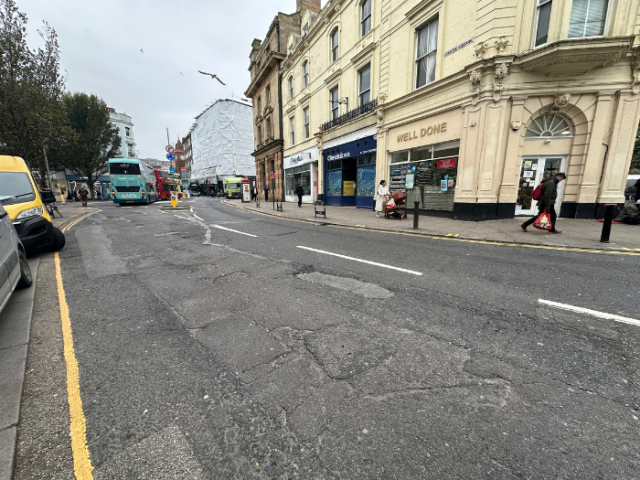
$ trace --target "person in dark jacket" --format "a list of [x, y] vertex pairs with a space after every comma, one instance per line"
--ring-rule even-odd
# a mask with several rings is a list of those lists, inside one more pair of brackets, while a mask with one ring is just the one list
[[538, 203], [539, 213], [520, 225], [522, 230], [526, 232], [529, 225], [533, 224], [538, 217], [545, 209], [549, 211], [551, 219], [552, 228], [549, 233], [559, 234], [562, 232], [555, 229], [557, 215], [555, 209], [555, 203], [557, 199], [557, 187], [560, 182], [566, 179], [566, 175], [563, 173], [558, 173], [545, 183], [544, 183], [542, 191], [542, 199]]
[[266, 185], [264, 188], [265, 200], [265, 202], [268, 201], [269, 189], [268, 185], [267, 187]]
[[304, 191], [300, 183], [298, 185], [295, 190], [295, 193], [298, 197], [298, 204], [299, 208], [301, 208], [302, 202], [302, 198], [304, 194]]

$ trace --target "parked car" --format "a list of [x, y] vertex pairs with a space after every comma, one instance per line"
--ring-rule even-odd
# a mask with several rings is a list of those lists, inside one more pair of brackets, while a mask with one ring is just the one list
[[37, 250], [56, 251], [62, 249], [65, 244], [65, 236], [58, 228], [54, 227], [45, 205], [55, 202], [55, 195], [50, 191], [40, 193], [24, 160], [18, 157], [6, 156], [0, 156], [0, 202], [10, 217], [22, 243], [28, 252]]
[[627, 201], [632, 195], [636, 200], [636, 201], [640, 200], [640, 192], [637, 192], [637, 188], [635, 186], [636, 182], [640, 179], [640, 175], [636, 174], [632, 174], [627, 177], [624, 194]]
[[11, 295], [16, 288], [25, 288], [31, 286], [32, 282], [32, 274], [26, 256], [26, 251], [19, 239], [6, 210], [0, 204], [0, 313], [8, 302]]

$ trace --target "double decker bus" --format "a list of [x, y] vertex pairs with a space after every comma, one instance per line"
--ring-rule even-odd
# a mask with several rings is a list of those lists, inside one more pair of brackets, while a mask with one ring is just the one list
[[114, 203], [121, 204], [142, 203], [149, 204], [158, 200], [155, 176], [152, 168], [138, 160], [130, 159], [110, 159], [108, 163], [111, 180], [112, 198]]

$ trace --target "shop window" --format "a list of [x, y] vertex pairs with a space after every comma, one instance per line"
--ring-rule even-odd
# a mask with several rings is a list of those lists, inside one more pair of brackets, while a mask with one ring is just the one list
[[361, 5], [361, 36], [365, 36], [371, 29], [372, 13], [372, 0], [364, 0]]
[[552, 0], [538, 0], [537, 13], [537, 22], [535, 42], [534, 45], [537, 47], [546, 44], [548, 41], [548, 34], [552, 4]]
[[291, 168], [286, 170], [286, 196], [295, 196], [295, 189], [299, 184], [302, 186], [304, 195], [311, 195], [311, 168], [310, 164], [300, 166]]
[[309, 83], [309, 62], [305, 61], [302, 68], [303, 70], [303, 87], [307, 87]]
[[339, 53], [339, 30], [337, 26], [333, 31], [331, 35], [331, 61], [334, 62], [338, 59]]
[[337, 86], [330, 90], [331, 113], [331, 120], [337, 119], [339, 115], [339, 90]]
[[342, 161], [340, 160], [335, 160], [337, 161], [332, 161], [328, 162], [327, 166], [327, 170], [331, 170], [340, 169], [342, 168]]
[[529, 138], [538, 137], [556, 137], [565, 138], [572, 135], [572, 130], [571, 125], [568, 119], [562, 115], [557, 113], [546, 113], [532, 120], [525, 133], [525, 137]]
[[403, 163], [408, 161], [409, 157], [409, 152], [407, 151], [403, 151], [405, 152], [396, 152], [392, 154], [391, 155], [391, 162], [389, 162], [393, 164], [398, 163]]
[[572, 8], [569, 25], [569, 38], [593, 37], [603, 35], [605, 26], [608, 7], [608, 0], [573, 0]]
[[362, 106], [370, 102], [371, 72], [371, 68], [369, 64], [359, 71], [359, 105]]
[[309, 107], [305, 107], [303, 110], [304, 116], [304, 125], [305, 139], [308, 139], [310, 136], [310, 114]]
[[416, 88], [419, 88], [435, 80], [435, 73], [437, 49], [437, 42], [439, 19], [436, 18], [418, 30], [417, 35], [416, 70]]
[[290, 76], [288, 80], [289, 94], [290, 101], [294, 99], [294, 81], [293, 76]]

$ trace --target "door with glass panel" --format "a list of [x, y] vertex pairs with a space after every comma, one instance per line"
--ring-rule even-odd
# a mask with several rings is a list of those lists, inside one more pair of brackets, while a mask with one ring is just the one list
[[[524, 158], [522, 162], [518, 188], [518, 192], [516, 204], [516, 215], [525, 215], [532, 216], [538, 213], [537, 202], [532, 199], [532, 193], [536, 186], [549, 180], [552, 176], [565, 170], [566, 164], [566, 158], [556, 156], [554, 157]], [[555, 205], [556, 212], [560, 212], [560, 207], [562, 200], [565, 182], [561, 182], [558, 186], [558, 193]]]

